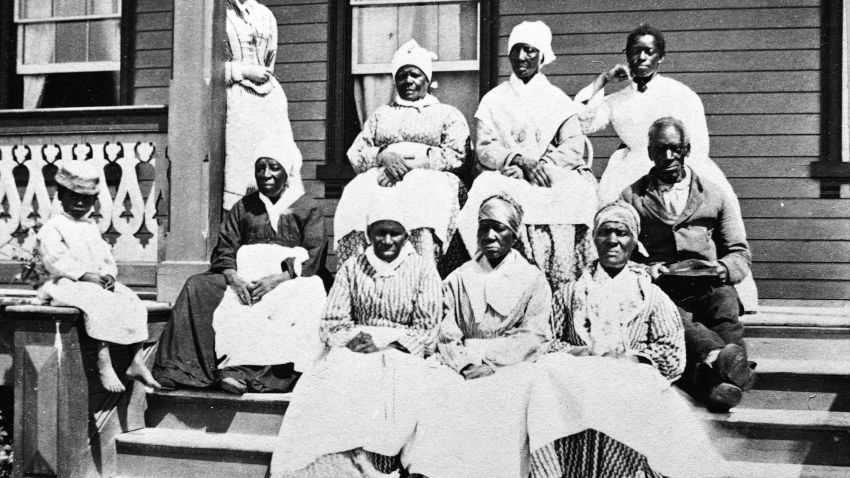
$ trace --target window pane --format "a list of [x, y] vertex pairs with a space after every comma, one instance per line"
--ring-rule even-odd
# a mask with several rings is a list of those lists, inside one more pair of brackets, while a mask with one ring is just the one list
[[120, 0], [88, 0], [88, 7], [87, 12], [90, 14], [116, 14], [120, 13]]
[[89, 22], [89, 61], [120, 61], [120, 38], [119, 21], [115, 20]]
[[353, 11], [358, 36], [355, 40], [358, 47], [354, 61], [357, 64], [389, 63], [393, 54], [400, 45], [414, 38], [421, 46], [436, 53], [439, 61], [473, 61], [478, 59], [478, 1], [459, 1], [454, 3], [410, 4], [355, 7]]
[[23, 64], [47, 64], [52, 62], [53, 58], [55, 40], [54, 39], [54, 24], [47, 23], [45, 24], [30, 24], [20, 27], [24, 29], [24, 41]]
[[20, 0], [19, 7], [19, 14], [21, 18], [26, 19], [47, 18], [52, 16], [52, 0]]
[[435, 53], [439, 52], [440, 31], [439, 30], [439, 10], [436, 4], [430, 5], [407, 5], [399, 7], [398, 20], [398, 33], [399, 47], [411, 39], [415, 39], [419, 45], [428, 50]]
[[82, 16], [86, 14], [86, 0], [54, 0], [54, 16]]
[[55, 63], [76, 62], [82, 62], [86, 61], [87, 40], [87, 22], [64, 22], [56, 24], [56, 34], [55, 43], [56, 47], [55, 58]]
[[389, 63], [394, 53], [398, 48], [397, 34], [398, 26], [398, 7], [390, 6], [388, 7], [376, 7], [358, 8], [354, 11], [358, 24], [359, 38], [355, 39], [357, 43], [359, 53], [355, 61], [360, 64], [377, 63]]

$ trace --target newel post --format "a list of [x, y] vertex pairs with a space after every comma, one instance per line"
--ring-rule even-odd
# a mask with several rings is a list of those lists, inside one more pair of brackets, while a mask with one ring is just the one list
[[4, 319], [14, 324], [14, 468], [14, 477], [70, 477], [79, 460], [78, 454], [86, 447], [88, 437], [88, 401], [89, 387], [84, 367], [78, 328], [81, 323], [78, 309], [35, 306], [10, 306], [4, 310]]

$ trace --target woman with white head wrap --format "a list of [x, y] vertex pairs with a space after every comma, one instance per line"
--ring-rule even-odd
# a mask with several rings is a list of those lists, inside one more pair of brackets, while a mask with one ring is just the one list
[[510, 79], [497, 86], [483, 97], [475, 116], [477, 120], [477, 169], [484, 171], [475, 181], [469, 195], [469, 200], [458, 218], [459, 230], [469, 251], [474, 252], [477, 211], [482, 199], [500, 191], [508, 192], [521, 202], [526, 212], [523, 227], [519, 234], [520, 248], [528, 260], [543, 270], [553, 289], [575, 279], [594, 257], [588, 228], [596, 208], [595, 180], [583, 161], [584, 144], [574, 104], [565, 93], [550, 83], [540, 69], [556, 59], [551, 46], [552, 33], [542, 21], [520, 23], [512, 31], [508, 41], [509, 57], [513, 71]]
[[[302, 354], [293, 348], [279, 345], [311, 334], [305, 324], [312, 322], [314, 340], [318, 343], [318, 320], [325, 294], [322, 284], [315, 276], [326, 277], [325, 263], [327, 244], [323, 210], [320, 204], [304, 192], [300, 177], [301, 155], [293, 141], [285, 138], [265, 138], [255, 148], [253, 170], [258, 190], [237, 201], [222, 223], [217, 244], [212, 254], [210, 271], [188, 279], [172, 310], [171, 318], [163, 332], [153, 373], [164, 386], [203, 388], [218, 384], [230, 392], [290, 391], [300, 372], [309, 368], [309, 353]], [[304, 309], [305, 313], [294, 319], [291, 311]]]
[[327, 349], [327, 356], [321, 364], [300, 380], [286, 414], [272, 468], [272, 476], [305, 477], [334, 476], [384, 476], [398, 466], [397, 456], [413, 432], [416, 422], [418, 405], [426, 387], [424, 358], [433, 352], [442, 303], [440, 279], [431, 262], [415, 253], [408, 240], [407, 220], [395, 202], [380, 202], [368, 210], [368, 237], [371, 245], [367, 251], [345, 261], [338, 272], [322, 316], [321, 335]]
[[[407, 222], [410, 241], [418, 253], [440, 267], [444, 273], [466, 260], [447, 257], [450, 243], [456, 229], [455, 219], [460, 207], [460, 195], [465, 193], [457, 176], [451, 172], [462, 168], [467, 158], [469, 131], [464, 115], [454, 107], [442, 103], [428, 91], [432, 82], [434, 54], [411, 40], [401, 46], [390, 61], [396, 92], [391, 103], [380, 107], [371, 114], [348, 151], [348, 157], [357, 175], [345, 188], [335, 214], [334, 229], [337, 240], [336, 253], [341, 262], [366, 250], [366, 220], [371, 206], [384, 201], [387, 194], [392, 194]], [[464, 252], [459, 246], [451, 251]]]

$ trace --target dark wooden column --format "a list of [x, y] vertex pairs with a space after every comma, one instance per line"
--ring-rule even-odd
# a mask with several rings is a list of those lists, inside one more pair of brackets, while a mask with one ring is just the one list
[[170, 176], [170, 213], [169, 228], [165, 238], [164, 260], [159, 265], [157, 276], [158, 299], [172, 302], [188, 276], [206, 269], [221, 218], [226, 102], [224, 87], [224, 2], [220, 0], [182, 0], [174, 2], [173, 73], [169, 95], [169, 109], [168, 150], [171, 163]]

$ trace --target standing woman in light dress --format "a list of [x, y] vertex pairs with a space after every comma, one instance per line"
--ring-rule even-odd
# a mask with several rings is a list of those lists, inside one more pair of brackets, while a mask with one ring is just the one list
[[509, 57], [513, 73], [508, 81], [503, 82], [484, 96], [475, 115], [477, 122], [477, 169], [483, 171], [473, 183], [467, 203], [459, 216], [459, 229], [470, 256], [475, 253], [478, 207], [487, 197], [504, 192], [518, 200], [525, 212], [518, 236], [519, 249], [528, 260], [543, 271], [553, 291], [576, 279], [595, 256], [589, 228], [597, 208], [596, 181], [583, 159], [585, 140], [581, 132], [575, 104], [562, 90], [551, 84], [541, 69], [555, 59], [551, 44], [551, 31], [542, 21], [520, 23], [513, 29], [508, 41]]
[[337, 238], [336, 252], [340, 264], [366, 250], [366, 220], [372, 207], [385, 202], [394, 202], [404, 216], [409, 232], [409, 240], [418, 253], [435, 264], [443, 277], [468, 259], [459, 241], [450, 246], [456, 228], [455, 220], [467, 192], [454, 172], [463, 166], [467, 156], [469, 129], [463, 114], [455, 107], [442, 103], [429, 92], [432, 83], [434, 54], [410, 40], [399, 48], [391, 62], [396, 93], [390, 104], [379, 107], [368, 119], [346, 154], [357, 176], [345, 187], [335, 214], [334, 231]]
[[261, 139], [271, 137], [286, 141], [294, 139], [288, 116], [288, 105], [286, 95], [274, 75], [277, 44], [277, 22], [269, 9], [255, 0], [225, 0], [227, 43], [225, 74], [227, 93], [227, 116], [226, 120], [224, 206], [227, 211], [250, 190], [254, 190], [253, 151]]

